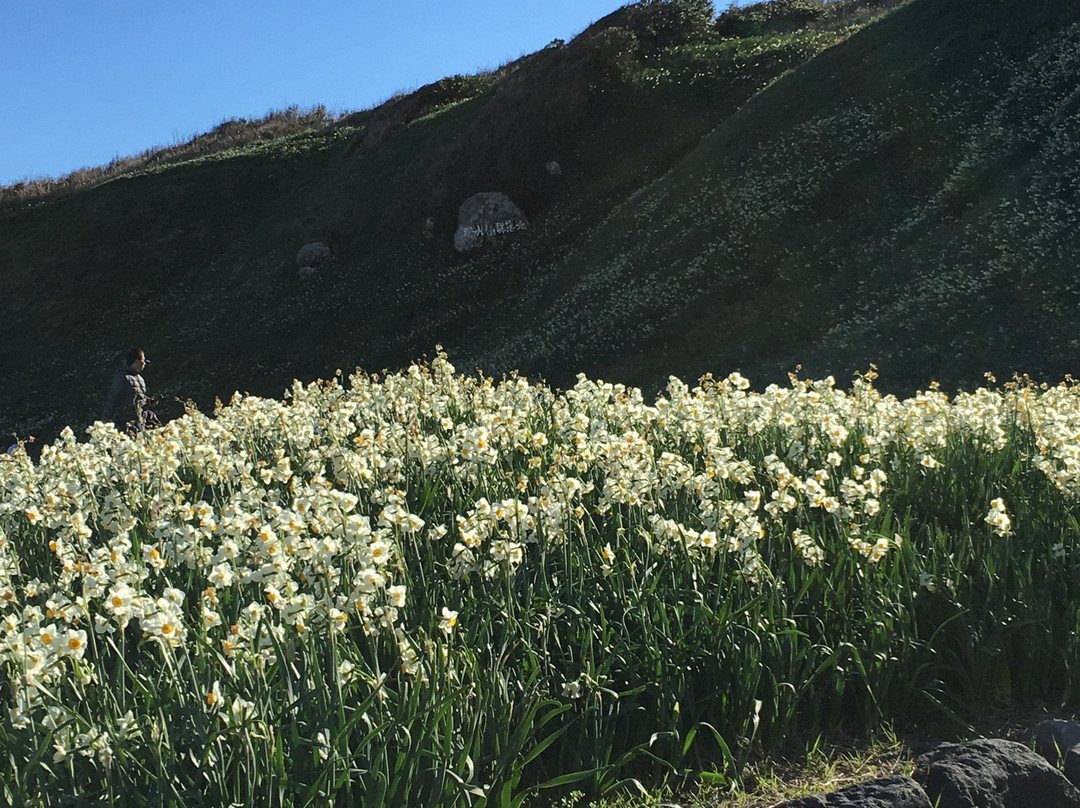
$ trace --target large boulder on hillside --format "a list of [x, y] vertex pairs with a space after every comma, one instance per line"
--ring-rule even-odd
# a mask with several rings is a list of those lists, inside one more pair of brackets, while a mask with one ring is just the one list
[[330, 260], [332, 256], [332, 252], [329, 246], [321, 242], [312, 242], [301, 247], [297, 254], [296, 259], [298, 267], [317, 267]]
[[496, 243], [501, 239], [511, 234], [527, 228], [529, 223], [524, 213], [506, 194], [499, 192], [483, 192], [474, 195], [465, 200], [459, 208], [458, 227], [454, 237], [454, 249], [462, 253], [473, 251], [489, 243]]
[[943, 744], [917, 759], [913, 778], [922, 785], [932, 804], [938, 808], [1080, 808], [1080, 791], [1044, 758], [1021, 743], [1000, 739], [981, 739], [965, 744]]
[[894, 775], [857, 784], [826, 794], [813, 795], [792, 800], [782, 803], [778, 808], [932, 808], [930, 800], [917, 782], [903, 775]]

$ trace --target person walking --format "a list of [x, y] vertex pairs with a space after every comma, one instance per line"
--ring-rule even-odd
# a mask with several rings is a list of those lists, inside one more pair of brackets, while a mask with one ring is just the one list
[[141, 432], [148, 426], [157, 426], [156, 415], [147, 407], [150, 403], [144, 378], [141, 374], [149, 363], [142, 348], [132, 348], [127, 355], [127, 365], [116, 373], [102, 415], [102, 421], [112, 422], [120, 429], [125, 429], [131, 434]]

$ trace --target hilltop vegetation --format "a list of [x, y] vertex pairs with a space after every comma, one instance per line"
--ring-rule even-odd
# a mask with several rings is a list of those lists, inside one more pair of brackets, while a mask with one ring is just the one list
[[[0, 213], [0, 338], [7, 353], [1, 427], [50, 438], [63, 425], [93, 421], [120, 351], [140, 342], [155, 360], [150, 378], [155, 391], [209, 405], [237, 389], [275, 396], [294, 378], [311, 379], [360, 365], [369, 370], [398, 367], [442, 344], [457, 364], [496, 374], [514, 369], [566, 386], [580, 371], [658, 390], [671, 372], [686, 378], [738, 369], [760, 383], [781, 380], [797, 365], [842, 379], [876, 361], [884, 388], [903, 394], [936, 378], [948, 389], [1019, 370], [1056, 379], [1072, 370], [1078, 309], [1075, 144], [1080, 11], [1071, 4], [913, 0], [905, 2], [778, 0], [714, 15], [710, 4], [688, 0], [652, 0], [617, 10], [576, 36], [483, 75], [451, 77], [363, 112], [338, 117], [297, 112], [288, 135], [266, 138], [271, 124], [239, 122], [92, 187], [3, 189]], [[450, 248], [459, 204], [473, 192], [503, 190], [526, 212], [532, 226], [498, 248], [463, 258]], [[318, 239], [332, 245], [335, 260], [308, 283], [298, 280], [293, 259], [300, 245]], [[548, 160], [559, 160], [562, 176], [544, 173]]]

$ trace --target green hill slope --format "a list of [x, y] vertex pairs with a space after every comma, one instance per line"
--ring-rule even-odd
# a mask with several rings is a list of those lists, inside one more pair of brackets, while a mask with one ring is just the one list
[[[443, 344], [457, 365], [497, 373], [517, 368], [562, 385], [582, 371], [656, 388], [673, 372], [687, 378], [739, 368], [757, 382], [779, 380], [797, 364], [843, 377], [873, 361], [896, 390], [938, 377], [946, 386], [973, 383], [988, 369], [1060, 376], [1071, 369], [1077, 255], [1074, 146], [1079, 12], [1072, 4], [1010, 1], [914, 0], [881, 17], [867, 3], [782, 0], [702, 21], [698, 3], [653, 1], [618, 10], [568, 43], [557, 43], [489, 75], [448, 79], [326, 127], [147, 169], [78, 193], [0, 210], [0, 329], [7, 384], [0, 392], [0, 428], [48, 438], [67, 422], [78, 427], [96, 418], [120, 353], [136, 342], [155, 360], [148, 375], [152, 390], [207, 405], [237, 389], [277, 396], [290, 379], [328, 376], [336, 369], [396, 367]], [[458, 206], [470, 193], [504, 190], [525, 210], [532, 226], [502, 245], [465, 258], [451, 248]], [[296, 277], [295, 251], [313, 239], [331, 244], [335, 260], [307, 282]], [[559, 160], [563, 175], [548, 176], [544, 163]]]
[[540, 293], [520, 309], [527, 318], [502, 331], [506, 346], [490, 355], [496, 365], [530, 356], [529, 369], [541, 369], [549, 356], [572, 355], [580, 365], [644, 384], [668, 371], [690, 377], [738, 368], [758, 379], [774, 380], [801, 363], [814, 374], [835, 373], [842, 379], [876, 361], [886, 384], [902, 389], [938, 378], [948, 385], [975, 384], [988, 369], [1007, 376], [1015, 369], [1058, 378], [1074, 369], [1078, 307], [1077, 262], [1077, 79], [1080, 74], [1080, 8], [1073, 4], [923, 0], [909, 4], [804, 65], [751, 100], [663, 178], [627, 200], [554, 270], [577, 278], [568, 295], [545, 303]]

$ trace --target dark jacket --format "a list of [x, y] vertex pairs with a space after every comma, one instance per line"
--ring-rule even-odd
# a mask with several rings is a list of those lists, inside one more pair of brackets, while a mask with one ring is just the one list
[[129, 425], [139, 430], [143, 429], [140, 417], [147, 405], [146, 383], [143, 377], [129, 366], [121, 370], [115, 375], [102, 416], [103, 421], [113, 421], [119, 429]]

